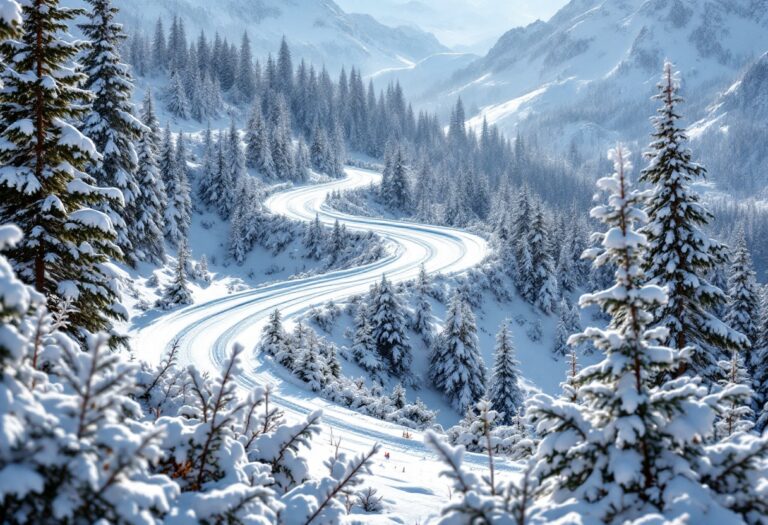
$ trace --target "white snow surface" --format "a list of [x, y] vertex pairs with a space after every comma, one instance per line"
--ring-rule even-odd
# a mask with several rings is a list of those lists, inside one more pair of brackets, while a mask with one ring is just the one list
[[[269, 284], [196, 304], [134, 327], [131, 335], [133, 351], [139, 359], [156, 362], [162, 357], [157, 349], [168, 349], [175, 340], [180, 344], [180, 365], [193, 364], [203, 371], [215, 371], [222, 365], [234, 343], [242, 343], [247, 349], [238, 383], [246, 392], [260, 385], [273, 385], [274, 399], [290, 419], [323, 408], [324, 434], [315, 440], [309, 466], [316, 472], [324, 468], [321, 462], [332, 453], [329, 435], [342, 439], [341, 449], [357, 453], [367, 450], [376, 442], [382, 443], [382, 451], [390, 451], [390, 460], [384, 459], [383, 452], [376, 458], [370, 483], [385, 497], [385, 515], [370, 515], [371, 522], [423, 523], [429, 516], [435, 516], [448, 499], [448, 481], [438, 475], [444, 469], [417, 431], [409, 439], [403, 436], [404, 428], [334, 405], [287, 378], [284, 370], [253, 351], [270, 313], [278, 307], [288, 323], [314, 306], [364, 293], [385, 274], [394, 283], [415, 279], [423, 262], [429, 274], [461, 272], [480, 263], [490, 249], [481, 237], [454, 229], [380, 218], [356, 217], [332, 210], [323, 203], [330, 191], [365, 187], [380, 182], [380, 173], [347, 167], [347, 178], [322, 184], [292, 188], [272, 195], [265, 204], [272, 212], [303, 221], [313, 221], [316, 214], [324, 225], [330, 226], [337, 219], [350, 230], [373, 231], [387, 240], [391, 249], [387, 256], [372, 264], [310, 277]], [[485, 470], [487, 457], [468, 453], [466, 463], [472, 469]], [[496, 466], [502, 476], [514, 474], [516, 468], [513, 463], [502, 461]], [[353, 515], [354, 520], [369, 519], [361, 515]]]

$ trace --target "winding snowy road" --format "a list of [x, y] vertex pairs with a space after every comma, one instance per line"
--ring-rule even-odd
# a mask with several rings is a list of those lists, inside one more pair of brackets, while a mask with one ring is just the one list
[[[351, 269], [263, 286], [178, 310], [137, 329], [133, 334], [133, 346], [138, 356], [148, 360], [159, 359], [140, 351], [147, 348], [167, 348], [177, 339], [180, 345], [180, 359], [183, 364], [192, 364], [204, 370], [218, 371], [235, 341], [246, 347], [242, 373], [237, 379], [245, 390], [264, 383], [274, 385], [274, 400], [289, 414], [302, 415], [322, 407], [324, 424], [343, 438], [342, 448], [357, 452], [368, 448], [379, 441], [395, 460], [379, 466], [387, 472], [374, 471], [385, 498], [397, 503], [397, 514], [403, 518], [420, 520], [437, 509], [440, 501], [445, 499], [445, 483], [435, 480], [440, 469], [419, 435], [411, 439], [403, 438], [403, 428], [334, 405], [296, 385], [282, 370], [263, 362], [253, 349], [270, 313], [277, 307], [286, 319], [300, 314], [315, 305], [364, 293], [385, 274], [393, 282], [407, 281], [417, 276], [422, 263], [429, 273], [453, 273], [465, 270], [479, 263], [487, 255], [488, 247], [484, 240], [474, 235], [454, 229], [392, 220], [352, 216], [334, 211], [323, 204], [330, 191], [359, 188], [380, 182], [380, 175], [366, 170], [347, 168], [347, 178], [323, 184], [299, 187], [278, 193], [269, 198], [266, 205], [272, 212], [297, 220], [310, 221], [317, 215], [323, 224], [331, 226], [337, 219], [350, 230], [372, 231], [389, 241], [389, 254], [377, 262]], [[468, 455], [467, 462], [483, 468], [485, 459], [479, 456]]]

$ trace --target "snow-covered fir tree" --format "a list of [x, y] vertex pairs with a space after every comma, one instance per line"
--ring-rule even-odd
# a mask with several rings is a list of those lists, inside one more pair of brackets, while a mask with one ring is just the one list
[[726, 247], [708, 236], [702, 229], [713, 218], [691, 186], [705, 176], [704, 167], [692, 161], [692, 152], [686, 147], [687, 136], [684, 128], [679, 125], [678, 105], [683, 101], [679, 94], [679, 75], [674, 71], [671, 63], [666, 62], [656, 98], [662, 104], [653, 122], [655, 129], [649, 150], [646, 154], [650, 164], [642, 172], [640, 180], [652, 186], [652, 193], [648, 198], [645, 208], [649, 221], [642, 231], [648, 237], [647, 275], [654, 283], [668, 288], [668, 300], [655, 314], [658, 324], [669, 329], [669, 345], [678, 349], [693, 347], [691, 372], [704, 378], [708, 384], [714, 384], [718, 374], [717, 364], [723, 351], [742, 348], [747, 343], [746, 336], [730, 328], [711, 313], [716, 306], [727, 301], [724, 292], [706, 280], [707, 273], [727, 259]]
[[[653, 321], [652, 310], [666, 301], [665, 289], [647, 283], [642, 267], [648, 241], [637, 229], [647, 217], [639, 207], [640, 197], [630, 187], [628, 154], [619, 147], [610, 153], [616, 168], [613, 176], [598, 180], [598, 187], [608, 194], [608, 203], [593, 208], [591, 215], [605, 224], [608, 230], [598, 236], [602, 246], [588, 252], [598, 266], [612, 262], [615, 267], [615, 283], [611, 288], [581, 296], [581, 306], [598, 305], [613, 317], [608, 329], [590, 328], [572, 338], [574, 342], [588, 340], [606, 354], [603, 362], [584, 368], [574, 380], [579, 404], [538, 394], [529, 401], [528, 412], [541, 438], [533, 474], [543, 484], [542, 499], [546, 498], [544, 517], [557, 515], [576, 504], [581, 519], [616, 523], [658, 513], [670, 521], [687, 513], [702, 517], [712, 512], [743, 512], [745, 503], [750, 514], [763, 505], [746, 480], [759, 463], [738, 450], [745, 447], [760, 455], [765, 455], [767, 442], [741, 435], [752, 444], [720, 442], [711, 454], [702, 441], [712, 435], [717, 410], [699, 379], [686, 376], [656, 384], [660, 373], [680, 365], [681, 352], [661, 345], [669, 333], [666, 327], [649, 328]], [[724, 470], [740, 470], [725, 481], [716, 479]], [[676, 494], [697, 494], [693, 499], [677, 502]], [[738, 391], [725, 391], [722, 398], [739, 398]], [[741, 492], [737, 502], [728, 494], [737, 487]]]
[[183, 81], [182, 74], [179, 70], [175, 70], [171, 75], [166, 95], [167, 105], [168, 111], [174, 116], [184, 120], [190, 118], [190, 107]]
[[218, 162], [217, 156], [218, 146], [214, 140], [209, 121], [204, 134], [203, 143], [203, 156], [202, 165], [197, 187], [197, 191], [200, 201], [206, 206], [212, 207], [216, 203], [217, 191]]
[[422, 264], [420, 269], [415, 288], [415, 310], [411, 324], [412, 329], [421, 336], [424, 342], [428, 346], [431, 344], [434, 337], [433, 317], [431, 305], [429, 298], [432, 290], [432, 286], [424, 265]]
[[317, 260], [321, 259], [324, 253], [325, 237], [324, 231], [319, 219], [319, 216], [316, 215], [314, 221], [306, 226], [303, 242], [304, 249], [307, 257]]
[[269, 134], [261, 111], [261, 101], [257, 100], [253, 105], [251, 111], [247, 124], [245, 140], [246, 142], [246, 162], [248, 167], [255, 169], [263, 176], [268, 179], [276, 178], [276, 173], [274, 163], [272, 157]]
[[133, 247], [142, 254], [141, 258], [158, 264], [165, 262], [164, 226], [165, 216], [165, 207], [168, 201], [164, 183], [159, 172], [156, 159], [156, 154], [151, 131], [147, 129], [141, 133], [137, 146], [138, 157], [137, 162], [136, 180], [140, 190], [135, 205], [137, 215], [136, 220], [137, 238]]
[[387, 175], [383, 178], [380, 191], [382, 199], [386, 205], [394, 209], [398, 209], [402, 210], [407, 209], [411, 202], [410, 189], [410, 181], [408, 168], [402, 147], [396, 146], [394, 152], [387, 161], [389, 164], [385, 169]]
[[328, 378], [326, 371], [327, 364], [314, 341], [310, 339], [307, 345], [299, 348], [299, 354], [293, 370], [297, 377], [307, 384], [310, 389], [314, 391], [320, 391], [327, 384]]
[[185, 239], [179, 243], [177, 257], [172, 280], [164, 289], [162, 295], [157, 302], [157, 306], [164, 309], [171, 309], [180, 306], [192, 304], [193, 300], [188, 285], [187, 278], [187, 266], [189, 255]]
[[353, 337], [352, 354], [355, 361], [374, 378], [378, 378], [383, 373], [385, 369], [382, 359], [377, 350], [376, 341], [373, 336], [373, 329], [369, 317], [369, 310], [367, 304], [361, 300], [358, 305], [354, 321], [355, 325], [355, 329]]
[[145, 127], [134, 114], [132, 101], [133, 81], [127, 64], [122, 63], [119, 49], [126, 37], [121, 25], [114, 20], [118, 10], [110, 0], [87, 0], [90, 8], [87, 22], [78, 25], [90, 42], [82, 60], [83, 71], [87, 78], [83, 87], [92, 92], [93, 97], [89, 111], [83, 119], [82, 131], [94, 142], [102, 158], [91, 162], [88, 171], [99, 185], [119, 188], [123, 195], [123, 209], [104, 208], [118, 232], [117, 242], [127, 262], [133, 265], [145, 254], [136, 252], [136, 244], [143, 239], [136, 222], [140, 214], [136, 205], [140, 191], [136, 178], [137, 156], [135, 145]]
[[475, 319], [469, 305], [465, 303], [460, 293], [456, 290], [451, 299], [444, 326], [432, 346], [430, 358], [430, 375], [433, 385], [447, 396], [453, 407], [462, 414], [484, 396], [486, 388], [486, 368], [480, 353]]
[[516, 359], [512, 336], [506, 321], [500, 328], [496, 338], [496, 346], [494, 350], [494, 361], [491, 380], [487, 397], [491, 404], [491, 408], [499, 414], [498, 420], [501, 425], [511, 425], [514, 419], [523, 406], [523, 394], [519, 384], [519, 364]]
[[156, 113], [154, 100], [152, 90], [148, 88], [143, 99], [140, 113], [140, 117], [143, 124], [151, 130], [151, 143], [156, 154], [159, 152], [161, 147], [163, 138], [161, 126]]
[[732, 328], [748, 338], [749, 344], [745, 346], [744, 360], [748, 371], [753, 374], [757, 364], [753, 358], [752, 347], [758, 344], [759, 333], [758, 328], [760, 313], [760, 297], [754, 269], [749, 251], [747, 247], [743, 229], [740, 228], [737, 234], [736, 245], [730, 261], [730, 274], [728, 278], [728, 301], [725, 322]]
[[410, 369], [412, 361], [412, 352], [406, 331], [406, 325], [404, 315], [404, 309], [394, 287], [383, 275], [379, 285], [375, 288], [369, 312], [371, 321], [372, 335], [375, 342], [377, 352], [384, 363], [387, 372], [398, 377], [405, 377], [410, 375]]
[[761, 303], [759, 325], [759, 334], [753, 352], [753, 360], [755, 364], [754, 371], [752, 375], [754, 390], [754, 398], [753, 405], [756, 417], [756, 431], [763, 432], [768, 426], [768, 288], [763, 286], [761, 296]]
[[536, 206], [532, 213], [531, 223], [527, 243], [527, 249], [530, 256], [530, 273], [526, 276], [530, 283], [526, 288], [530, 291], [528, 299], [544, 313], [549, 314], [554, 311], [559, 295], [555, 270], [555, 264], [552, 258], [550, 245], [547, 236], [549, 229], [548, 221], [541, 206]]
[[235, 195], [232, 189], [237, 187], [240, 181], [246, 174], [245, 158], [238, 131], [235, 125], [234, 119], [232, 119], [229, 131], [226, 136], [225, 163], [223, 174], [219, 188], [221, 192], [218, 197], [219, 210], [222, 218], [226, 218], [230, 216], [234, 205]]
[[174, 245], [178, 245], [187, 235], [191, 218], [191, 208], [190, 185], [187, 177], [186, 160], [183, 133], [179, 133], [175, 146], [172, 138], [170, 127], [166, 127], [161, 150], [159, 168], [161, 176], [165, 186], [168, 201], [165, 211], [165, 238]]
[[[279, 311], [276, 307], [269, 316], [269, 323], [264, 328], [259, 345], [259, 350], [270, 356], [275, 357], [286, 355], [290, 341], [283, 327], [283, 321]], [[292, 368], [293, 362], [280, 362], [284, 367]]]
[[25, 236], [8, 254], [20, 277], [46, 295], [51, 305], [64, 300], [72, 305], [67, 329], [84, 341], [83, 329], [93, 332], [110, 329], [113, 320], [124, 320], [125, 310], [119, 305], [117, 277], [104, 262], [121, 257], [120, 249], [115, 245], [116, 233], [108, 216], [94, 208], [122, 207], [122, 193], [117, 190], [99, 188], [85, 170], [89, 163], [100, 159], [94, 144], [72, 124], [82, 118], [91, 95], [80, 87], [85, 78], [74, 59], [83, 46], [66, 39], [67, 24], [77, 16], [77, 11], [62, 7], [55, 0], [44, 0], [22, 5], [22, 24], [18, 39], [7, 39], [0, 44], [4, 64], [0, 97], [0, 119], [4, 124], [0, 137], [0, 163], [3, 167], [0, 183], [0, 222], [17, 224]]
[[285, 99], [282, 95], [277, 95], [271, 102], [269, 121], [270, 122], [269, 133], [272, 159], [275, 169], [275, 173], [278, 179], [283, 180], [290, 180], [295, 172], [291, 137], [290, 132], [291, 128], [289, 111]]
[[553, 353], [556, 358], [564, 357], [569, 354], [569, 349], [568, 340], [571, 335], [581, 330], [579, 311], [575, 306], [571, 306], [565, 298], [560, 300], [559, 311], [559, 318], [556, 327], [555, 340], [553, 348]]
[[719, 361], [721, 373], [720, 385], [725, 391], [742, 390], [741, 397], [735, 397], [724, 404], [722, 412], [716, 424], [716, 431], [715, 436], [719, 439], [725, 439], [737, 432], [747, 432], [754, 427], [754, 413], [751, 408], [752, 399], [754, 394], [751, 387], [751, 378], [745, 365], [743, 357], [737, 351], [733, 351], [730, 359]]

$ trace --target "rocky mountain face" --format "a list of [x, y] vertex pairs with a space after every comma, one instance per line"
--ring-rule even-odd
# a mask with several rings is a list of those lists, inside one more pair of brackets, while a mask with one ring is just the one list
[[[692, 123], [711, 115], [712, 106], [747, 67], [768, 49], [768, 0], [572, 0], [547, 22], [538, 22], [506, 32], [488, 53], [425, 92], [420, 102], [441, 110], [461, 96], [472, 118], [470, 124], [479, 125], [484, 118], [512, 134], [519, 128], [536, 135], [563, 151], [575, 148], [595, 153], [614, 140], [645, 142], [650, 128], [648, 120], [655, 107], [651, 100], [665, 59], [673, 61], [682, 72], [683, 93], [687, 100], [684, 110], [688, 122]], [[761, 74], [746, 72], [740, 88], [720, 103], [721, 111], [728, 111], [728, 104], [743, 104], [750, 108], [759, 97], [746, 93], [748, 79]]]

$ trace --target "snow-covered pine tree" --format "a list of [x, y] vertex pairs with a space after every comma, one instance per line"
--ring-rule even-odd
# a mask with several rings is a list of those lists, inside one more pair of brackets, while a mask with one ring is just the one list
[[190, 117], [190, 109], [186, 91], [182, 77], [182, 72], [178, 70], [174, 70], [171, 75], [166, 95], [167, 105], [168, 111], [174, 116], [180, 119], [185, 120]]
[[178, 178], [178, 171], [176, 165], [176, 155], [169, 123], [164, 130], [162, 143], [160, 149], [158, 167], [161, 178], [166, 190], [167, 200], [164, 219], [165, 225], [164, 233], [167, 239], [175, 244], [178, 243], [182, 236], [179, 223], [180, 215], [174, 194], [179, 185]]
[[355, 331], [353, 336], [352, 355], [356, 363], [373, 377], [377, 379], [385, 369], [384, 365], [376, 347], [376, 342], [374, 338], [371, 324], [369, 320], [369, 309], [365, 302], [361, 300], [358, 306], [354, 321], [355, 321]]
[[174, 200], [175, 208], [178, 214], [177, 225], [180, 232], [185, 240], [188, 236], [192, 215], [191, 188], [189, 177], [188, 159], [186, 148], [186, 140], [183, 132], [180, 131], [177, 138], [175, 152], [175, 166], [176, 174], [173, 180], [175, 184], [174, 188], [167, 187], [167, 192], [170, 198]]
[[646, 154], [650, 164], [642, 172], [640, 180], [654, 187], [644, 207], [650, 220], [643, 230], [648, 239], [648, 252], [645, 269], [648, 276], [654, 283], [668, 288], [668, 301], [655, 313], [656, 323], [669, 329], [668, 345], [678, 349], [692, 347], [691, 373], [702, 376], [709, 385], [716, 383], [718, 372], [717, 364], [722, 352], [741, 348], [748, 343], [745, 336], [730, 328], [710, 312], [727, 300], [723, 291], [708, 282], [705, 275], [727, 258], [726, 247], [714, 239], [710, 239], [702, 229], [713, 218], [690, 185], [705, 177], [705, 168], [692, 160], [692, 153], [685, 145], [687, 138], [685, 129], [678, 124], [680, 117], [677, 107], [683, 101], [679, 94], [679, 75], [673, 71], [672, 63], [666, 62], [656, 99], [661, 101], [661, 107], [653, 121], [655, 129], [650, 149]]
[[203, 146], [203, 158], [201, 172], [198, 183], [197, 190], [200, 199], [205, 206], [213, 207], [216, 202], [217, 192], [216, 194], [217, 160], [217, 145], [213, 138], [213, 134], [210, 125], [209, 121], [204, 135]]
[[576, 386], [576, 378], [579, 372], [578, 355], [577, 349], [578, 345], [568, 345], [568, 357], [565, 381], [560, 384], [562, 391], [562, 397], [568, 401], [576, 404], [578, 397], [578, 390]]
[[312, 168], [319, 173], [324, 173], [328, 174], [328, 164], [329, 148], [328, 137], [325, 129], [316, 124], [313, 131], [310, 149], [310, 160]]
[[282, 365], [290, 369], [294, 369], [294, 363], [293, 354], [288, 347], [292, 343], [283, 328], [281, 315], [279, 310], [275, 309], [270, 315], [268, 324], [265, 326], [259, 346], [260, 351], [275, 358]]
[[510, 459], [514, 461], [528, 460], [536, 453], [536, 444], [533, 438], [533, 432], [524, 413], [524, 407], [521, 406], [513, 417], [509, 427], [506, 427], [506, 431], [500, 444], [500, 448], [505, 454]]
[[310, 165], [309, 150], [303, 137], [300, 137], [295, 150], [294, 159], [294, 166], [295, 172], [293, 178], [296, 182], [306, 182], [309, 178], [309, 171]]
[[740, 397], [736, 397], [725, 402], [722, 408], [722, 412], [715, 426], [716, 430], [715, 435], [716, 439], [725, 439], [737, 432], [748, 432], [753, 428], [755, 415], [750, 406], [754, 393], [751, 387], [751, 378], [745, 365], [744, 360], [738, 351], [732, 351], [731, 359], [719, 361], [721, 373], [720, 386], [725, 390], [737, 389], [742, 392]]
[[470, 405], [467, 409], [463, 418], [458, 424], [448, 429], [447, 433], [449, 441], [455, 445], [460, 445], [470, 452], [481, 453], [495, 450], [498, 441], [490, 436], [491, 429], [497, 425], [498, 413], [490, 408], [490, 404], [485, 400], [481, 400], [474, 404]]
[[163, 138], [161, 126], [156, 113], [154, 100], [151, 89], [149, 87], [145, 93], [141, 109], [140, 117], [143, 124], [149, 128], [151, 132], [151, 141], [155, 154], [158, 154], [161, 150]]
[[328, 378], [326, 371], [326, 362], [320, 354], [318, 347], [311, 340], [308, 344], [298, 350], [298, 357], [294, 368], [294, 372], [299, 379], [308, 384], [309, 388], [313, 391], [320, 391], [327, 384]]
[[152, 67], [155, 72], [159, 72], [164, 71], [167, 66], [167, 59], [168, 55], [165, 34], [162, 20], [159, 16], [156, 22], [152, 45]]
[[303, 240], [303, 245], [305, 249], [306, 256], [319, 261], [322, 257], [324, 252], [325, 238], [325, 234], [317, 214], [313, 222], [306, 226], [305, 234]]
[[[648, 328], [653, 321], [652, 310], [666, 301], [665, 289], [646, 283], [642, 268], [647, 238], [636, 230], [647, 217], [638, 207], [640, 196], [631, 190], [627, 176], [629, 168], [628, 154], [619, 147], [610, 153], [616, 168], [613, 176], [598, 180], [598, 187], [608, 194], [608, 204], [594, 207], [590, 215], [607, 225], [608, 231], [598, 236], [602, 246], [588, 252], [598, 266], [613, 262], [616, 282], [611, 288], [582, 296], [581, 306], [598, 305], [613, 317], [607, 329], [590, 328], [572, 337], [573, 343], [588, 340], [606, 354], [603, 362], [583, 369], [574, 380], [580, 404], [539, 394], [528, 402], [528, 414], [541, 437], [533, 473], [544, 486], [545, 521], [577, 502], [581, 519], [616, 523], [655, 513], [670, 521], [690, 511], [702, 515], [722, 511], [722, 506], [758, 505], [754, 492], [744, 482], [757, 463], [736, 452], [741, 445], [720, 444], [721, 448], [702, 463], [703, 439], [712, 434], [716, 411], [699, 378], [682, 377], [656, 385], [659, 377], [679, 364], [682, 353], [659, 344], [669, 335], [666, 327]], [[737, 486], [746, 493], [738, 504], [723, 493]], [[716, 478], [723, 469], [740, 470], [723, 483]], [[752, 439], [757, 456], [765, 454], [765, 443]], [[683, 502], [674, 494], [698, 494]], [[718, 466], [706, 466], [713, 460]]]
[[26, 235], [7, 255], [21, 278], [46, 295], [51, 305], [63, 300], [71, 303], [68, 330], [84, 341], [83, 329], [93, 332], [110, 329], [113, 320], [125, 319], [125, 312], [120, 304], [117, 278], [105, 263], [111, 258], [120, 258], [120, 250], [115, 244], [116, 233], [108, 217], [95, 209], [122, 205], [122, 195], [118, 190], [99, 188], [84, 170], [89, 162], [98, 160], [98, 154], [92, 141], [83, 135], [74, 125], [83, 115], [89, 96], [80, 86], [85, 78], [73, 60], [81, 50], [81, 44], [69, 42], [65, 36], [67, 25], [81, 11], [64, 8], [56, 0], [39, 0], [22, 6], [23, 25], [18, 38], [2, 41], [0, 49], [5, 65], [1, 73], [3, 88], [0, 92], [0, 118], [5, 124], [0, 135], [0, 164], [4, 167], [0, 176], [0, 223], [15, 223]]
[[401, 409], [407, 404], [406, 391], [402, 384], [403, 383], [398, 382], [393, 389], [391, 396], [392, 406], [396, 409]]
[[494, 351], [494, 362], [489, 390], [487, 397], [491, 404], [491, 408], [499, 414], [498, 421], [500, 425], [511, 425], [516, 415], [523, 407], [523, 394], [519, 384], [519, 364], [516, 359], [512, 336], [507, 323], [504, 321], [496, 337], [496, 347]]
[[239, 56], [239, 61], [236, 74], [235, 85], [235, 97], [237, 101], [246, 104], [250, 104], [255, 96], [256, 90], [256, 82], [250, 42], [247, 32], [244, 32], [242, 39]]
[[530, 292], [529, 300], [545, 314], [552, 313], [559, 297], [555, 267], [548, 238], [549, 228], [549, 223], [540, 204], [532, 212], [531, 224], [527, 241], [527, 248], [530, 254], [531, 262], [529, 278], [530, 282], [529, 288]]
[[424, 265], [422, 263], [420, 269], [415, 288], [416, 298], [416, 307], [411, 324], [411, 328], [420, 335], [427, 346], [431, 345], [434, 337], [433, 316], [429, 297], [431, 294], [432, 286]]
[[138, 157], [136, 176], [136, 180], [140, 190], [135, 206], [137, 212], [136, 225], [138, 235], [135, 245], [136, 250], [142, 252], [142, 258], [160, 265], [165, 262], [164, 226], [165, 216], [165, 207], [168, 201], [164, 183], [160, 175], [156, 161], [156, 154], [151, 131], [148, 127], [141, 135], [137, 145]]
[[753, 352], [753, 360], [756, 365], [752, 378], [754, 387], [754, 400], [753, 405], [755, 410], [756, 420], [755, 430], [762, 433], [768, 426], [768, 287], [763, 286], [761, 296], [761, 303], [759, 325], [759, 334]]
[[290, 180], [295, 171], [293, 163], [292, 142], [290, 134], [290, 117], [285, 99], [282, 95], [279, 94], [273, 98], [269, 118], [270, 122], [269, 135], [271, 147], [272, 160], [274, 164], [276, 176], [281, 180]]
[[479, 348], [475, 318], [469, 306], [464, 302], [460, 293], [455, 291], [450, 302], [443, 329], [434, 342], [430, 357], [430, 376], [435, 387], [447, 395], [452, 405], [458, 412], [463, 413], [486, 394], [486, 369]]
[[556, 328], [555, 342], [553, 348], [553, 353], [556, 359], [568, 355], [570, 351], [569, 350], [568, 340], [571, 335], [578, 332], [581, 328], [578, 310], [570, 305], [564, 297], [560, 302], [559, 309], [559, 319]]
[[573, 263], [574, 259], [572, 251], [573, 243], [566, 239], [564, 239], [559, 252], [555, 273], [558, 279], [558, 285], [559, 289], [562, 293], [573, 292], [576, 287], [576, 279], [573, 270]]
[[248, 167], [255, 169], [263, 176], [268, 179], [272, 179], [276, 177], [275, 166], [272, 157], [269, 135], [266, 124], [262, 116], [261, 107], [261, 101], [257, 100], [253, 104], [247, 125], [245, 141], [246, 141], [246, 163]]
[[728, 280], [728, 299], [727, 312], [724, 320], [733, 329], [746, 336], [749, 340], [749, 345], [745, 345], [744, 352], [744, 363], [750, 374], [754, 374], [757, 364], [754, 360], [752, 349], [758, 342], [759, 335], [758, 326], [760, 315], [760, 297], [754, 269], [749, 251], [747, 247], [743, 227], [740, 227], [737, 233], [736, 244], [733, 255], [730, 260], [730, 274]]
[[372, 328], [372, 335], [376, 346], [376, 350], [384, 363], [388, 373], [400, 377], [409, 376], [412, 359], [411, 349], [406, 332], [406, 326], [403, 309], [399, 298], [390, 282], [383, 275], [379, 285], [376, 289], [370, 308], [370, 316]]
[[391, 166], [389, 169], [389, 176], [382, 180], [381, 194], [382, 198], [386, 205], [394, 209], [401, 210], [406, 210], [411, 203], [410, 190], [410, 183], [408, 169], [402, 147], [397, 146], [391, 160]]
[[236, 196], [233, 190], [238, 187], [239, 182], [246, 174], [245, 158], [238, 131], [236, 128], [234, 119], [232, 118], [229, 131], [226, 136], [227, 140], [225, 155], [226, 163], [225, 170], [225, 175], [219, 188], [219, 207], [221, 218], [227, 218], [231, 214]]
[[136, 245], [143, 240], [136, 221], [140, 213], [136, 206], [140, 191], [136, 178], [137, 160], [135, 145], [145, 127], [133, 114], [134, 107], [132, 101], [133, 84], [128, 65], [121, 62], [119, 48], [126, 38], [121, 25], [114, 21], [118, 9], [112, 5], [112, 0], [86, 0], [90, 7], [87, 21], [78, 26], [90, 42], [82, 58], [82, 67], [86, 77], [84, 88], [92, 92], [93, 96], [89, 110], [83, 119], [82, 130], [94, 143], [101, 155], [101, 159], [92, 159], [87, 170], [100, 186], [119, 188], [123, 195], [123, 208], [114, 208], [110, 206], [101, 208], [110, 218], [117, 232], [117, 243], [123, 253], [124, 260], [134, 267], [144, 253], [136, 253]]
[[157, 302], [157, 306], [163, 309], [171, 309], [181, 305], [191, 305], [193, 301], [191, 293], [188, 287], [186, 267], [189, 255], [185, 239], [179, 243], [176, 265], [175, 264], [173, 279], [163, 291], [162, 295]]

